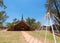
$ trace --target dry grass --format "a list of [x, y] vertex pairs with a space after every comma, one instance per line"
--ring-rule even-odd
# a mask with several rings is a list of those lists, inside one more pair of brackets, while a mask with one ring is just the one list
[[1, 31], [0, 32], [0, 43], [27, 43], [24, 39], [24, 38], [21, 33], [22, 32], [16, 32], [18, 31], [12, 32], [14, 31], [10, 32], [6, 31], [7, 32]]
[[[45, 35], [46, 31], [35, 31], [31, 32], [32, 31], [28, 32], [28, 33], [37, 38], [43, 41], [44, 41], [45, 37]], [[47, 33], [47, 39], [48, 43], [54, 43], [54, 41], [52, 33], [48, 32]], [[56, 36], [57, 43], [60, 43], [60, 37]]]
[[[0, 31], [0, 43], [28, 43], [26, 41], [22, 35], [22, 33], [18, 31]], [[35, 37], [43, 41], [44, 41], [45, 35], [45, 31], [32, 31], [34, 32], [30, 31], [31, 32], [27, 32], [34, 37]], [[47, 40], [51, 41], [48, 43], [54, 43], [53, 37], [52, 33], [48, 32], [47, 39]], [[58, 37], [56, 36], [57, 43], [60, 43], [60, 37]]]

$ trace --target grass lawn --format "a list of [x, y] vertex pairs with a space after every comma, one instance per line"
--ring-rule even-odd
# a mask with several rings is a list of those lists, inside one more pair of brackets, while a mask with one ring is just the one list
[[[28, 32], [28, 33], [35, 37], [40, 39], [40, 40], [44, 41], [46, 31], [42, 30], [44, 31], [36, 31], [30, 32], [32, 31]], [[54, 43], [54, 41], [52, 33], [48, 32], [47, 33], [47, 39], [48, 43]], [[60, 43], [60, 37], [58, 37], [56, 36], [57, 43]]]
[[1, 31], [0, 32], [0, 43], [27, 43], [24, 39], [24, 38], [21, 33], [22, 32], [16, 32], [18, 31], [12, 32], [14, 31], [10, 32], [6, 31], [7, 32]]

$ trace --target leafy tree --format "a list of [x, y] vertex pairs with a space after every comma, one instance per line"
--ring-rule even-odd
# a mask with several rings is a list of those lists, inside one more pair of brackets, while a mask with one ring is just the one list
[[16, 19], [18, 18], [14, 18], [12, 23], [15, 24], [19, 22], [20, 21]]
[[3, 24], [8, 17], [5, 13], [5, 11], [0, 11], [0, 27], [3, 27]]
[[32, 27], [36, 29], [38, 29], [39, 25], [40, 27], [40, 22], [36, 22], [32, 24]]
[[39, 25], [40, 27], [40, 22], [36, 22], [36, 21], [33, 17], [32, 19], [28, 17], [26, 20], [26, 24], [27, 23], [32, 27], [36, 29]]
[[5, 14], [5, 11], [0, 11], [0, 22], [4, 23], [3, 22], [9, 17]]
[[4, 4], [3, 0], [0, 0], [0, 5], [2, 8], [3, 6], [5, 10], [7, 8]]
[[31, 27], [34, 22], [35, 24], [35, 19], [32, 18], [32, 19], [28, 17], [26, 20], [26, 24], [27, 22]]
[[[3, 27], [3, 24], [8, 17], [6, 14], [6, 12], [4, 11], [0, 11], [0, 27]], [[4, 4], [3, 0], [0, 0], [0, 7], [1, 7], [5, 10], [6, 6]]]
[[[55, 20], [53, 19], [56, 23], [56, 20], [58, 20], [57, 21], [60, 25], [60, 0], [47, 0], [46, 7], [48, 12], [50, 9], [50, 12], [56, 16], [56, 17], [53, 18], [57, 19]], [[59, 30], [60, 27], [60, 26], [56, 26], [59, 27], [59, 29], [58, 27], [59, 31], [60, 29]]]
[[[46, 5], [47, 11], [51, 10], [49, 11], [57, 16], [55, 17], [58, 17], [60, 20], [60, 0], [47, 0], [47, 4]], [[59, 21], [60, 22], [59, 20], [56, 21]]]
[[31, 19], [29, 17], [26, 19], [26, 23], [28, 23], [31, 27]]
[[4, 26], [3, 25], [0, 21], [0, 28]]
[[14, 18], [13, 20], [14, 21], [10, 23], [9, 21], [6, 26], [9, 28], [13, 26], [20, 21], [16, 19], [18, 18]]
[[15, 24], [8, 22], [6, 26], [9, 28], [13, 26]]
[[0, 0], [0, 6], [3, 6], [4, 5], [3, 0]]

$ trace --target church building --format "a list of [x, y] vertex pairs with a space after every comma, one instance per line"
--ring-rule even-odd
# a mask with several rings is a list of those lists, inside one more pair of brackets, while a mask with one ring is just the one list
[[36, 29], [33, 28], [23, 20], [23, 16], [22, 15], [21, 21], [20, 21], [16, 24], [7, 30], [8, 31], [34, 31]]

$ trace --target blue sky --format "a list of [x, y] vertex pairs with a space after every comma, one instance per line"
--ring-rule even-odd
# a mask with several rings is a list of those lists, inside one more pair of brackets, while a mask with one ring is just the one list
[[13, 19], [16, 18], [20, 20], [23, 13], [24, 19], [25, 19], [29, 17], [32, 18], [34, 18], [38, 21], [42, 21], [43, 18], [46, 13], [46, 9], [45, 6], [46, 0], [4, 0], [4, 2], [7, 7], [6, 11], [8, 16], [10, 17], [5, 21], [8, 22], [12, 22]]

